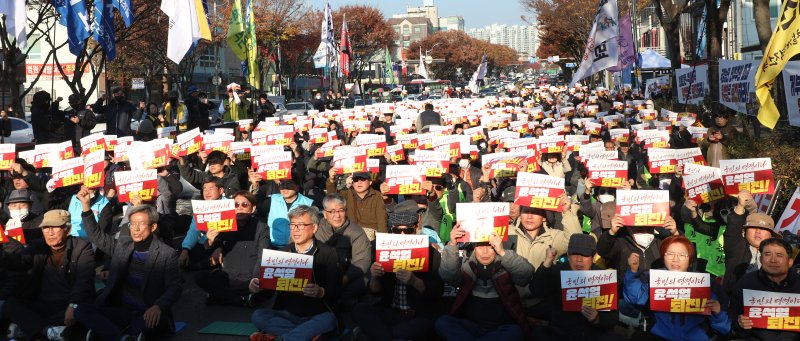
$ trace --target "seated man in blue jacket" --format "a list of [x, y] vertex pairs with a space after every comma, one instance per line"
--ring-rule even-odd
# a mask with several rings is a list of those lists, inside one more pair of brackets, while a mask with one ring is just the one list
[[89, 191], [84, 188], [77, 195], [83, 206], [83, 223], [90, 240], [101, 250], [111, 257], [107, 285], [94, 304], [75, 304], [75, 319], [104, 340], [118, 340], [124, 335], [149, 335], [164, 336], [174, 333], [174, 323], [171, 312], [172, 305], [180, 298], [182, 291], [182, 278], [175, 250], [165, 244], [153, 234], [157, 228], [158, 215], [155, 207], [148, 205], [138, 205], [128, 209], [129, 230], [120, 231], [119, 240], [103, 232], [98, 227], [91, 209]]
[[[207, 245], [207, 236], [203, 233], [197, 230], [197, 225], [193, 216], [192, 221], [181, 245], [182, 249], [179, 258], [179, 265], [184, 268], [191, 266], [191, 268], [207, 268], [209, 265], [209, 261], [212, 251]], [[204, 200], [218, 200], [223, 199], [223, 195], [225, 191], [222, 181], [219, 179], [208, 179], [203, 183], [202, 190], [202, 195]]]

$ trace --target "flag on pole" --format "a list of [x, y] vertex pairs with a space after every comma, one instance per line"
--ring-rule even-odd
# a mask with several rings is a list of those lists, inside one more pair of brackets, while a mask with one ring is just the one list
[[5, 14], [6, 26], [7, 32], [15, 37], [17, 45], [21, 49], [27, 49], [27, 35], [26, 31], [27, 23], [27, 17], [25, 0], [7, 0], [5, 1], [0, 1], [0, 14]]
[[619, 28], [618, 47], [619, 53], [617, 65], [607, 70], [611, 72], [617, 72], [625, 70], [630, 65], [634, 63], [636, 59], [635, 47], [633, 43], [631, 25], [631, 19], [629, 14], [627, 14], [621, 18], [619, 24]]
[[800, 52], [800, 45], [797, 41], [797, 33], [800, 29], [800, 18], [798, 18], [798, 1], [784, 1], [782, 7], [781, 14], [765, 51], [762, 60], [755, 77], [756, 93], [760, 106], [758, 120], [765, 126], [773, 130], [778, 121], [780, 114], [774, 102], [770, 92], [776, 78], [785, 67], [788, 61]]
[[340, 40], [340, 52], [339, 59], [341, 74], [345, 77], [349, 77], [350, 71], [349, 65], [352, 47], [350, 41], [349, 32], [347, 27], [346, 14], [342, 16], [343, 18], [342, 28]]
[[329, 51], [333, 50], [334, 40], [334, 31], [332, 15], [332, 9], [329, 1], [326, 1], [326, 4], [324, 12], [324, 16], [321, 29], [321, 41], [326, 44], [329, 49]]
[[247, 37], [245, 33], [243, 15], [242, 13], [241, 0], [234, 0], [233, 2], [226, 39], [229, 46], [239, 60], [245, 60], [247, 57]]
[[88, 19], [87, 9], [84, 1], [56, 0], [52, 0], [53, 5], [61, 17], [59, 21], [61, 24], [67, 27], [68, 35], [68, 43], [70, 52], [74, 55], [79, 56], [84, 49], [86, 42], [90, 35], [91, 28]]
[[185, 55], [186, 56], [191, 49], [193, 45], [201, 36], [198, 18], [198, 14], [193, 0], [162, 0], [160, 9], [169, 17], [169, 24], [167, 57], [178, 65]]
[[487, 72], [488, 61], [486, 53], [484, 52], [481, 62], [477, 69], [473, 75], [469, 83], [469, 87], [473, 93], [479, 93], [479, 86], [478, 82], [483, 80]]
[[618, 39], [619, 32], [618, 19], [618, 10], [616, 0], [601, 0], [600, 6], [597, 12], [586, 46], [582, 61], [579, 68], [575, 73], [570, 86], [572, 86], [579, 81], [598, 72], [617, 65], [619, 52]]
[[210, 26], [208, 16], [207, 6], [204, 0], [194, 0], [195, 4], [195, 10], [197, 14], [198, 25], [200, 33], [200, 37], [206, 40], [211, 41], [212, 37], [211, 38]]
[[[117, 8], [122, 16], [125, 23], [126, 27], [130, 27], [134, 21], [134, 10], [132, 6], [131, 0], [113, 0], [113, 7]], [[113, 14], [111, 17], [113, 18]]]
[[261, 89], [260, 74], [258, 67], [258, 50], [255, 23], [255, 17], [253, 0], [247, 0], [245, 14], [245, 31], [247, 36], [248, 68], [247, 78], [250, 85], [257, 89]]
[[424, 64], [425, 62], [423, 56], [422, 57], [421, 46], [420, 48], [420, 53], [419, 70], [418, 74], [422, 76], [424, 80], [425, 79], [429, 79], [429, 76]]
[[404, 54], [404, 49], [403, 47], [399, 47], [400, 52], [402, 76], [407, 76], [407, 63]]
[[107, 61], [114, 61], [116, 54], [116, 48], [114, 22], [114, 7], [113, 0], [104, 0], [101, 2], [96, 3], [94, 13], [95, 18], [93, 24], [93, 39], [101, 45], [106, 54]]
[[385, 77], [389, 79], [389, 84], [393, 84], [397, 83], [394, 74], [393, 69], [393, 65], [391, 57], [387, 47], [386, 49], [385, 47], [385, 62], [384, 69]]

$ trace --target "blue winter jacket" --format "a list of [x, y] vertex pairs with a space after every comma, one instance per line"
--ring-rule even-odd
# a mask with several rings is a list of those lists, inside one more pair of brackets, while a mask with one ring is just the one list
[[288, 216], [288, 212], [300, 205], [313, 206], [313, 200], [298, 193], [298, 197], [287, 210], [286, 202], [280, 193], [270, 195], [270, 207], [267, 221], [270, 228], [270, 233], [271, 247], [280, 249], [289, 244], [290, 233]]

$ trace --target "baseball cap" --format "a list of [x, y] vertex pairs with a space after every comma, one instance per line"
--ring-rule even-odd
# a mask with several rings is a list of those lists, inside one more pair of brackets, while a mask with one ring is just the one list
[[501, 194], [501, 201], [504, 202], [513, 202], [515, 199], [515, 193], [516, 187], [514, 186], [510, 186], [503, 190]]
[[70, 222], [70, 215], [68, 211], [64, 210], [50, 210], [44, 214], [42, 221], [39, 226], [40, 227], [59, 226], [63, 226]]
[[779, 236], [774, 230], [774, 226], [775, 226], [773, 218], [766, 214], [765, 213], [757, 212], [748, 215], [744, 224], [744, 228], [758, 228], [768, 230], [773, 233], [773, 235]]
[[367, 172], [356, 172], [352, 174], [352, 177], [354, 180], [358, 178], [367, 179], [371, 179], [371, 173]]
[[593, 256], [596, 251], [596, 242], [593, 237], [586, 234], [577, 233], [570, 236], [567, 253], [570, 255], [574, 254], [578, 254], [584, 256]]

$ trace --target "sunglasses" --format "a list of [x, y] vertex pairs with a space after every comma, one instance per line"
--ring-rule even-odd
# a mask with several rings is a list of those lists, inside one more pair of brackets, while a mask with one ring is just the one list
[[368, 178], [358, 177], [359, 178], [355, 178], [354, 177], [353, 182], [365, 181], [368, 181], [369, 180]]
[[251, 205], [252, 204], [248, 201], [244, 201], [246, 202], [235, 202], [235, 207], [238, 208], [240, 207], [245, 208], [249, 208]]
[[599, 195], [610, 194], [614, 194], [614, 191], [608, 189], [602, 188], [597, 190]]
[[392, 227], [391, 229], [392, 233], [399, 234], [414, 234], [416, 231], [416, 227], [405, 227], [407, 228]]

